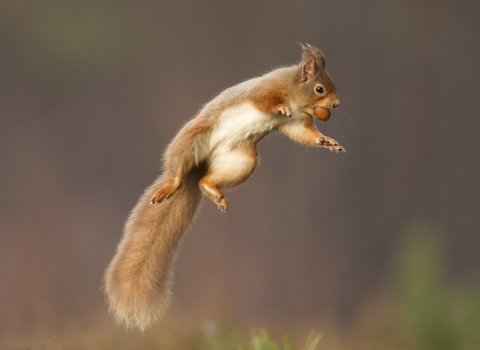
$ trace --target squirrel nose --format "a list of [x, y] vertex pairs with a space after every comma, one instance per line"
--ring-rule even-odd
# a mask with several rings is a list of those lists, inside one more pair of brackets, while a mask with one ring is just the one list
[[337, 94], [336, 93], [332, 93], [329, 97], [328, 101], [330, 106], [332, 106], [329, 108], [335, 108], [339, 106], [340, 104], [340, 100]]

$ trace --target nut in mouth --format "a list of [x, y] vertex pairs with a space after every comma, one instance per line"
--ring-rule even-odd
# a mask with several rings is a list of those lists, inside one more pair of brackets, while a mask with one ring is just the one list
[[315, 115], [319, 120], [328, 121], [330, 117], [331, 114], [329, 109], [321, 107], [315, 106], [317, 107], [314, 107], [313, 111]]

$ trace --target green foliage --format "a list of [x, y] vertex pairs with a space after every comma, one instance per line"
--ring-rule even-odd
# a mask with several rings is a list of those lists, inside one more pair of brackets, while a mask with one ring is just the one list
[[253, 331], [252, 334], [252, 339], [249, 345], [249, 350], [281, 350], [281, 347], [273, 342], [269, 337], [266, 331], [264, 330], [261, 330], [257, 331]]
[[317, 346], [323, 335], [322, 333], [316, 333], [312, 331], [309, 335], [305, 346], [305, 350], [315, 350]]
[[232, 333], [222, 333], [208, 336], [204, 341], [201, 347], [202, 350], [243, 350], [239, 337]]
[[[286, 336], [283, 340], [281, 345], [278, 344], [270, 338], [266, 330], [262, 329], [260, 330], [252, 330], [251, 339], [246, 349], [241, 344], [239, 338], [234, 335], [228, 334], [221, 334], [214, 336], [208, 337], [202, 346], [202, 350], [296, 350], [293, 344]], [[322, 336], [322, 333], [311, 332], [308, 337], [304, 350], [315, 350]]]
[[447, 284], [445, 275], [447, 271], [444, 259], [445, 255], [441, 240], [436, 229], [425, 222], [416, 222], [407, 229], [407, 238], [405, 247], [399, 256], [396, 286], [396, 296], [399, 309], [399, 327], [401, 343], [409, 342], [427, 350], [455, 350], [465, 348], [479, 349], [480, 345], [480, 293], [470, 286], [458, 286], [453, 288]]

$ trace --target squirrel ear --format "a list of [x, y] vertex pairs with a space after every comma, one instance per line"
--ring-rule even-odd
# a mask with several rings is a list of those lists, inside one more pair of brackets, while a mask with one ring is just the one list
[[301, 42], [300, 44], [303, 50], [301, 66], [302, 66], [301, 73], [301, 78], [302, 82], [307, 81], [309, 77], [311, 77], [316, 74], [318, 70], [325, 70], [325, 58], [322, 52], [317, 48], [309, 44], [303, 45]]
[[301, 73], [301, 82], [306, 82], [316, 74], [317, 70], [315, 66], [315, 60], [312, 58], [308, 58], [306, 62], [302, 62]]

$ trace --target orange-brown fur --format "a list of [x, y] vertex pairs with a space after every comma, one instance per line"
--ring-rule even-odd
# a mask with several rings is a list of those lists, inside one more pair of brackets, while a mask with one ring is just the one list
[[[252, 79], [226, 90], [205, 106], [197, 117], [187, 123], [168, 146], [164, 156], [164, 172], [144, 193], [128, 218], [123, 237], [105, 274], [105, 289], [113, 314], [128, 327], [144, 330], [162, 317], [169, 303], [173, 265], [179, 244], [193, 220], [203, 193], [215, 203], [222, 212], [228, 211], [228, 201], [219, 189], [234, 187], [244, 182], [255, 169], [258, 163], [257, 143], [270, 132], [279, 130], [301, 144], [328, 148], [333, 152], [340, 153], [345, 151], [335, 140], [320, 134], [313, 121], [314, 109], [318, 107], [333, 108], [339, 105], [338, 96], [333, 82], [325, 70], [325, 61], [322, 53], [315, 46], [302, 46], [304, 51], [300, 65], [275, 70], [261, 77]], [[322, 94], [316, 90], [319, 85], [323, 88]]]

